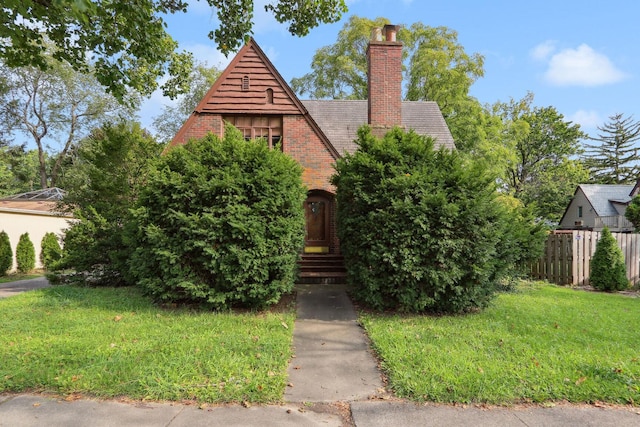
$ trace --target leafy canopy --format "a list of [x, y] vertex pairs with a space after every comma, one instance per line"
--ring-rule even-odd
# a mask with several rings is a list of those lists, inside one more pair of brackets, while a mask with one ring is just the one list
[[581, 151], [580, 139], [585, 136], [578, 125], [566, 120], [554, 107], [533, 107], [533, 94], [528, 93], [523, 99], [506, 102], [497, 102], [491, 108], [489, 113], [492, 118], [491, 127], [486, 128], [493, 133], [478, 145], [474, 153], [484, 159], [498, 177], [502, 191], [515, 197], [528, 206], [532, 206], [537, 217], [554, 222], [559, 220], [576, 186], [588, 179], [588, 173], [580, 162], [574, 159]]
[[[7, 90], [0, 120], [0, 129], [5, 129], [29, 141], [37, 148], [38, 174], [40, 188], [59, 186], [58, 179], [62, 173], [63, 163], [76, 144], [93, 129], [104, 121], [119, 115], [129, 115], [132, 111], [117, 103], [115, 99], [106, 93], [89, 68], [85, 73], [77, 72], [68, 64], [57, 60], [51, 50], [51, 46], [46, 44], [42, 59], [46, 65], [45, 70], [32, 66], [10, 67], [0, 61], [0, 73], [5, 79]], [[14, 149], [14, 155], [19, 153]]]
[[[51, 41], [56, 47], [54, 54], [56, 59], [69, 64], [77, 71], [84, 72], [93, 64], [98, 79], [116, 98], [123, 101], [130, 89], [149, 96], [158, 86], [157, 79], [166, 73], [170, 76], [162, 86], [165, 95], [173, 97], [188, 90], [187, 77], [191, 69], [192, 55], [186, 52], [176, 52], [178, 44], [166, 31], [163, 15], [187, 11], [189, 4], [183, 0], [5, 0], [0, 11], [0, 38], [7, 40], [0, 45], [0, 58], [13, 67], [32, 66], [42, 69], [49, 67], [44, 55], [47, 41]], [[286, 23], [291, 34], [302, 36], [321, 23], [336, 22], [347, 9], [344, 0], [319, 0], [315, 1], [279, 0], [266, 5], [265, 9], [273, 14], [278, 22]], [[254, 0], [206, 0], [216, 11], [220, 26], [208, 34], [215, 41], [219, 50], [226, 55], [238, 49], [252, 32]]]

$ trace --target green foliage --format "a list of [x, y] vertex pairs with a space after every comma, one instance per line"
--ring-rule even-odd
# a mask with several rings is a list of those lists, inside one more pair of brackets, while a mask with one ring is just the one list
[[75, 165], [65, 176], [64, 185], [68, 192], [63, 201], [63, 210], [72, 211], [77, 220], [65, 232], [63, 258], [54, 267], [58, 269], [71, 268], [81, 272], [89, 272], [95, 277], [95, 284], [116, 285], [125, 283], [126, 263], [131, 249], [127, 247], [123, 239], [124, 228], [129, 219], [129, 210], [137, 199], [140, 189], [146, 184], [151, 164], [159, 157], [162, 147], [135, 123], [106, 124], [102, 129], [96, 129], [80, 146]]
[[18, 272], [23, 273], [27, 273], [31, 271], [35, 268], [35, 263], [36, 259], [34, 246], [30, 238], [28, 233], [25, 233], [20, 236], [16, 249], [16, 256], [17, 268]]
[[559, 221], [577, 185], [588, 179], [588, 174], [581, 162], [574, 160], [575, 156], [581, 153], [580, 140], [584, 136], [579, 126], [568, 121], [553, 107], [536, 107], [532, 105], [534, 98], [533, 93], [529, 93], [522, 99], [495, 103], [488, 112], [499, 122], [492, 121], [491, 136], [480, 143], [475, 154], [484, 158], [499, 176], [502, 190], [514, 196], [533, 209], [535, 216], [552, 222]]
[[277, 150], [269, 150], [263, 140], [246, 142], [237, 129], [227, 125], [223, 140], [212, 135], [173, 149], [164, 156], [141, 195], [131, 231], [131, 246], [136, 248], [130, 260], [130, 269], [137, 282], [158, 301], [201, 303], [218, 310], [237, 305], [257, 307], [277, 302], [282, 294], [291, 291], [295, 277], [296, 262], [304, 240], [304, 217], [302, 207], [306, 194], [301, 181], [301, 168], [294, 160]]
[[540, 231], [532, 226], [531, 217], [523, 210], [499, 198], [492, 177], [477, 163], [467, 161], [462, 154], [441, 149], [435, 152], [432, 139], [396, 129], [381, 139], [374, 138], [366, 127], [359, 130], [358, 151], [338, 160], [332, 181], [337, 187], [338, 231], [350, 283], [354, 285], [357, 298], [376, 309], [395, 309], [414, 312], [423, 311], [457, 313], [483, 308], [490, 302], [501, 281], [514, 271], [517, 264], [539, 253], [543, 236]]
[[589, 150], [585, 155], [585, 162], [591, 173], [593, 182], [604, 184], [634, 184], [638, 177], [638, 162], [640, 158], [635, 142], [640, 140], [640, 121], [635, 121], [630, 117], [625, 117], [620, 113], [609, 117], [609, 121], [597, 129], [601, 132], [597, 137], [590, 137], [591, 140], [599, 142], [601, 145], [585, 145]]
[[[34, 66], [45, 70], [48, 65], [45, 59], [46, 40], [54, 44], [56, 58], [71, 65], [76, 71], [84, 72], [95, 65], [97, 79], [118, 99], [124, 101], [132, 90], [148, 96], [158, 87], [158, 79], [168, 73], [169, 77], [162, 87], [165, 94], [172, 97], [188, 90], [187, 77], [192, 67], [192, 55], [186, 52], [176, 53], [178, 43], [167, 33], [163, 14], [186, 12], [189, 4], [182, 0], [139, 0], [117, 1], [85, 0], [4, 0], [0, 13], [0, 38], [4, 41], [0, 46], [0, 56], [10, 67]], [[345, 0], [318, 0], [314, 1], [278, 0], [265, 6], [266, 10], [272, 12], [278, 22], [289, 24], [289, 30], [293, 35], [305, 36], [310, 29], [322, 23], [336, 22], [346, 10]], [[215, 11], [221, 25], [208, 36], [216, 41], [218, 49], [226, 55], [238, 49], [252, 33], [254, 10], [254, 0], [206, 0]]]
[[629, 281], [627, 278], [624, 256], [616, 240], [611, 233], [609, 229], [605, 227], [602, 232], [600, 239], [596, 245], [596, 249], [591, 261], [590, 281], [592, 286], [598, 290], [610, 292], [613, 291], [623, 290], [629, 287]]
[[59, 261], [62, 256], [62, 249], [59, 242], [58, 238], [55, 233], [47, 232], [43, 237], [41, 244], [40, 260], [42, 264], [46, 269], [50, 269], [54, 264], [55, 262]]
[[626, 219], [633, 223], [636, 232], [640, 231], [640, 197], [637, 196], [633, 198], [625, 211], [625, 215]]
[[0, 231], [0, 276], [6, 275], [6, 274], [13, 265], [13, 252], [10, 244], [9, 235], [4, 231]]
[[[43, 55], [48, 67], [44, 70], [28, 66], [11, 68], [0, 61], [0, 73], [6, 76], [9, 90], [2, 113], [2, 125], [12, 124], [12, 131], [30, 141], [38, 151], [28, 159], [30, 168], [36, 162], [40, 188], [45, 188], [59, 186], [58, 178], [62, 171], [62, 164], [79, 140], [104, 121], [119, 114], [129, 115], [131, 111], [120, 106], [113, 97], [106, 94], [90, 70], [80, 73], [73, 70], [71, 66], [57, 60], [54, 53], [48, 51]], [[24, 176], [24, 171], [16, 169], [16, 176], [20, 171]], [[35, 169], [29, 169], [28, 175], [32, 174]], [[14, 154], [20, 154], [18, 149], [14, 149]]]

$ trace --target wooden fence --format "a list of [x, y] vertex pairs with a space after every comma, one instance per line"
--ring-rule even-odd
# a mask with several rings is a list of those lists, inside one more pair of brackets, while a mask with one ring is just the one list
[[[580, 286], [589, 285], [590, 263], [596, 247], [596, 243], [600, 237], [600, 232], [577, 230], [570, 230], [566, 231], [558, 231], [549, 235], [543, 256], [531, 266], [530, 277], [545, 280], [555, 284]], [[633, 285], [637, 285], [640, 281], [640, 234], [630, 233], [611, 233], [616, 239], [624, 255], [628, 278]]]

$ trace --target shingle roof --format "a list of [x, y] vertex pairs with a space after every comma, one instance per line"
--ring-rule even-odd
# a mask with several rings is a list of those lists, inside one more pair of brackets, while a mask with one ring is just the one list
[[[304, 106], [338, 152], [341, 155], [355, 151], [357, 147], [355, 143], [358, 128], [367, 122], [368, 109], [367, 100], [301, 100]], [[403, 126], [408, 130], [413, 128], [418, 134], [431, 136], [436, 140], [436, 144], [444, 145], [448, 148], [455, 149], [454, 141], [437, 104], [431, 101], [402, 101], [402, 116]]]
[[619, 214], [611, 202], [626, 203], [631, 200], [630, 193], [634, 186], [635, 185], [614, 185], [592, 184], [581, 184], [579, 186], [593, 207], [597, 216], [615, 216]]

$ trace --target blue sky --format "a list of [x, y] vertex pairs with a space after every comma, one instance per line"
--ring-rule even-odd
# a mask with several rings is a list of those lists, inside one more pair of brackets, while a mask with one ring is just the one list
[[[622, 113], [640, 121], [640, 33], [637, 20], [640, 15], [640, 3], [635, 0], [555, 0], [538, 0], [534, 2], [493, 0], [348, 0], [349, 11], [339, 23], [319, 26], [304, 38], [292, 36], [264, 10], [265, 0], [256, 0], [254, 37], [287, 82], [309, 72], [312, 57], [318, 48], [335, 43], [338, 32], [351, 15], [370, 18], [385, 17], [395, 24], [410, 25], [417, 21], [429, 26], [444, 26], [458, 32], [458, 41], [468, 53], [479, 53], [485, 57], [485, 76], [472, 85], [471, 94], [484, 104], [523, 98], [529, 90], [535, 94], [535, 106], [553, 106], [567, 119], [580, 124], [583, 130], [594, 135], [613, 113]], [[230, 60], [216, 51], [214, 43], [207, 37], [208, 32], [219, 25], [214, 13], [204, 1], [190, 0], [189, 13], [167, 17], [168, 32], [180, 43], [180, 47], [194, 53], [197, 59], [224, 68]], [[152, 118], [160, 112], [161, 105], [170, 102], [157, 93], [141, 107], [140, 115], [143, 125], [150, 127]]]

